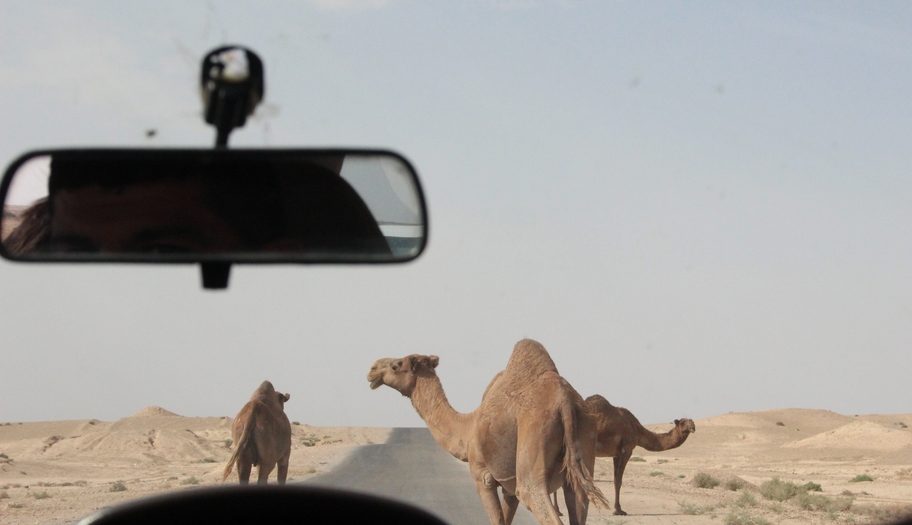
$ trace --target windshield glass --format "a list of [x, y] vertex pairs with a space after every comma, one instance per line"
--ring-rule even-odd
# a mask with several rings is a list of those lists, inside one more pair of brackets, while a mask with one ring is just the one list
[[[425, 355], [455, 413], [470, 415], [520, 339], [541, 342], [560, 374], [583, 399], [596, 394], [636, 416], [611, 428], [631, 440], [619, 503], [613, 449], [595, 459], [593, 477], [610, 506], [589, 508], [589, 522], [613, 520], [617, 510], [667, 523], [685, 514], [714, 524], [729, 516], [780, 521], [778, 510], [802, 522], [833, 516], [858, 523], [899, 518], [912, 506], [912, 409], [909, 404], [912, 337], [912, 147], [912, 5], [904, 2], [754, 2], [720, 3], [485, 0], [447, 3], [388, 0], [318, 0], [258, 3], [169, 0], [156, 2], [9, 2], [0, 6], [0, 154], [6, 164], [27, 150], [67, 147], [210, 147], [216, 130], [204, 122], [198, 84], [201, 58], [220, 45], [244, 44], [262, 57], [266, 83], [263, 103], [231, 138], [231, 148], [390, 148], [413, 162], [426, 197], [430, 234], [426, 253], [413, 263], [390, 266], [235, 266], [228, 291], [203, 291], [193, 265], [29, 264], [0, 261], [0, 522], [72, 521], [106, 505], [186, 487], [238, 483], [237, 472], [221, 481], [235, 444], [231, 422], [264, 379], [291, 396], [283, 406], [292, 428], [289, 484], [356, 469], [337, 485], [389, 496], [400, 477], [428, 487], [452, 475], [476, 517], [462, 521], [438, 502], [423, 505], [449, 521], [487, 523], [468, 465], [426, 431], [428, 424], [392, 384], [365, 379], [377, 359]], [[444, 454], [419, 474], [387, 467], [374, 486], [351, 454], [398, 438]], [[392, 209], [367, 201], [387, 236], [414, 238], [414, 205]], [[349, 185], [370, 184], [373, 169], [354, 160], [342, 169]], [[397, 193], [396, 169], [390, 169], [385, 192]], [[521, 504], [515, 522], [535, 519]], [[556, 492], [565, 523], [568, 512], [561, 488]]]

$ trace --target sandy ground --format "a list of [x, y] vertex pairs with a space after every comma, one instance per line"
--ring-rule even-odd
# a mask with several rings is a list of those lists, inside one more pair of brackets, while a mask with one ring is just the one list
[[[847, 416], [820, 410], [785, 409], [744, 413], [734, 413], [696, 421], [697, 430], [681, 448], [656, 453], [637, 448], [624, 476], [621, 501], [629, 516], [617, 516], [592, 508], [588, 522], [625, 524], [880, 523], [912, 514], [912, 414]], [[185, 418], [158, 407], [150, 407], [113, 423], [93, 420], [0, 424], [0, 524], [72, 522], [101, 507], [151, 494], [219, 483], [229, 452], [231, 417]], [[329, 470], [355, 446], [386, 441], [389, 428], [315, 427], [295, 423], [289, 481], [299, 480]], [[774, 477], [800, 486], [812, 481], [822, 489], [780, 503], [763, 497], [761, 487]], [[598, 460], [595, 474], [600, 487], [613, 502], [612, 458], [602, 458]], [[698, 488], [693, 480], [706, 477], [721, 483], [713, 488]], [[670, 425], [647, 425], [651, 430], [665, 432]], [[872, 481], [850, 481], [859, 475], [867, 475]]]

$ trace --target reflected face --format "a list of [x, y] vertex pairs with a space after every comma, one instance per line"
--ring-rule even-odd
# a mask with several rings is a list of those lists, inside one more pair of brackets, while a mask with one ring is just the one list
[[125, 186], [121, 188], [107, 188], [96, 185], [58, 191], [51, 200], [52, 212], [49, 243], [52, 251], [128, 253], [177, 253], [239, 251], [244, 245], [234, 228], [218, 215], [203, 205], [204, 183], [197, 179], [186, 179], [149, 182]]

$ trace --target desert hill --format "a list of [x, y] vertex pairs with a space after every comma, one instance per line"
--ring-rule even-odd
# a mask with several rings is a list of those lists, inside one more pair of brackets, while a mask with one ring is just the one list
[[[912, 414], [882, 415], [843, 415], [824, 410], [781, 409], [725, 414], [695, 421], [697, 431], [679, 448], [657, 453], [637, 448], [624, 476], [621, 500], [628, 513], [624, 523], [668, 523], [671, 518], [682, 523], [722, 523], [721, 518], [735, 512], [752, 513], [772, 523], [843, 522], [869, 523], [898, 515], [912, 508]], [[231, 417], [183, 417], [155, 405], [116, 421], [83, 420], [24, 423], [0, 423], [0, 521], [5, 524], [76, 520], [103, 506], [164, 491], [221, 482], [221, 472], [231, 452]], [[385, 442], [391, 429], [351, 427], [316, 427], [295, 423], [289, 481], [301, 480], [327, 470], [358, 445]], [[813, 483], [821, 485], [821, 497], [851, 503], [851, 510], [827, 513], [799, 508], [793, 503], [768, 502], [760, 494], [759, 487], [774, 477], [800, 484]], [[596, 481], [612, 501], [612, 458], [599, 458], [596, 464]], [[697, 488], [693, 483], [698, 474], [714, 477], [721, 485], [713, 489]], [[608, 523], [612, 517], [608, 511], [590, 513], [592, 523]], [[663, 433], [673, 427], [670, 423], [647, 425], [650, 430]], [[738, 506], [748, 491], [756, 501], [746, 509]], [[737, 492], [724, 488], [735, 479], [741, 484]], [[851, 481], [862, 474], [872, 481]]]

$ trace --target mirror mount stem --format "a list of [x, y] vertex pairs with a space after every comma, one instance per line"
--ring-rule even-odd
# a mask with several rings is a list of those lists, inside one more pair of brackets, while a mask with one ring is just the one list
[[200, 264], [202, 276], [202, 280], [203, 288], [209, 290], [222, 290], [227, 289], [230, 275], [231, 264], [226, 262], [204, 262]]
[[[204, 104], [206, 122], [216, 127], [215, 149], [227, 149], [230, 134], [236, 128], [243, 127], [247, 118], [261, 101], [264, 93], [264, 78], [262, 60], [252, 51], [240, 46], [223, 46], [208, 53], [203, 59], [201, 67], [200, 88]], [[204, 289], [227, 289], [230, 272], [230, 263], [201, 263], [202, 276]]]

